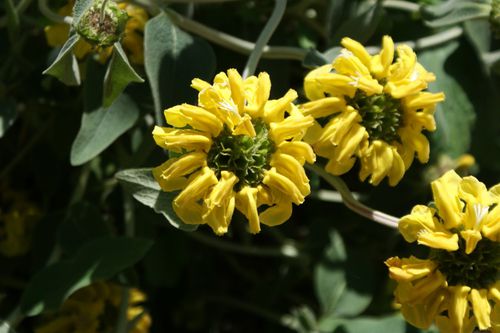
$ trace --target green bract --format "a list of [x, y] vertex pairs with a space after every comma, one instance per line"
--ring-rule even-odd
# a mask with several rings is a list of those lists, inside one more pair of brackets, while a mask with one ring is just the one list
[[119, 8], [119, 7], [114, 1], [102, 0], [96, 0], [83, 14], [74, 27], [78, 34], [91, 44], [102, 47], [110, 46], [121, 39], [125, 28], [125, 25], [129, 17], [126, 11]]

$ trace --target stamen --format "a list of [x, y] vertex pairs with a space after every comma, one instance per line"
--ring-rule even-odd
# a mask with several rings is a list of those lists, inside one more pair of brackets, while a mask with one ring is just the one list
[[477, 228], [480, 224], [483, 218], [485, 217], [489, 210], [489, 208], [488, 206], [484, 206], [480, 204], [474, 204], [474, 206], [473, 207], [476, 219], [475, 225]]

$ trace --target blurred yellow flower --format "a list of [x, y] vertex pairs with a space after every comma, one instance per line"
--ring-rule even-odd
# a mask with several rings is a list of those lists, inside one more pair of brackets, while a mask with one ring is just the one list
[[[144, 42], [143, 37], [144, 31], [144, 27], [149, 17], [146, 11], [140, 7], [124, 2], [118, 4], [119, 8], [124, 9], [129, 16], [125, 29], [121, 43], [131, 63], [139, 65], [144, 64]], [[52, 47], [60, 47], [65, 43], [69, 35], [70, 26], [63, 23], [58, 23], [45, 27], [45, 34], [48, 45]], [[82, 38], [77, 43], [73, 51], [75, 55], [78, 59], [82, 59], [94, 51], [97, 51], [99, 60], [103, 63], [109, 58], [112, 53], [112, 47], [94, 49], [96, 48]], [[71, 15], [74, 3], [74, 1], [70, 0], [66, 5], [59, 9], [59, 14], [64, 16]]]
[[36, 222], [40, 219], [40, 212], [38, 207], [24, 197], [22, 193], [14, 191], [2, 185], [0, 193], [0, 255], [11, 257], [20, 256], [26, 254], [31, 247], [31, 242]]
[[315, 120], [310, 116], [304, 116], [292, 102], [298, 97], [294, 90], [289, 90], [281, 99], [269, 100], [271, 84], [269, 75], [264, 72], [244, 80], [236, 70], [230, 68], [227, 73], [221, 72], [216, 76], [212, 85], [200, 79], [193, 79], [192, 87], [199, 91], [198, 106], [183, 104], [165, 110], [166, 122], [174, 127], [155, 127], [153, 133], [154, 139], [158, 145], [177, 154], [152, 171], [163, 191], [181, 190], [173, 202], [173, 208], [181, 220], [188, 224], [208, 224], [216, 234], [221, 235], [227, 232], [235, 208], [248, 219], [250, 232], [259, 233], [261, 223], [270, 226], [281, 224], [290, 218], [292, 211], [292, 203], [299, 205], [310, 192], [309, 181], [303, 168], [305, 162], [314, 163], [315, 156], [310, 146], [300, 140]]
[[306, 96], [311, 101], [299, 106], [304, 114], [326, 119], [322, 127], [317, 123], [305, 140], [312, 143], [315, 153], [329, 160], [325, 168], [329, 172], [335, 175], [344, 174], [352, 168], [357, 158], [361, 163], [360, 179], [364, 180], [370, 175], [370, 184], [377, 185], [387, 176], [391, 186], [395, 186], [401, 179], [416, 155], [419, 161], [423, 163], [427, 162], [429, 157], [429, 143], [422, 130], [435, 131], [435, 121], [433, 115], [436, 103], [444, 100], [444, 94], [425, 92], [429, 82], [436, 80], [434, 75], [426, 71], [417, 61], [416, 56], [412, 49], [406, 45], [395, 46], [391, 38], [384, 35], [382, 49], [379, 54], [370, 55], [361, 44], [349, 38], [344, 38], [341, 43], [344, 47], [338, 57], [330, 64], [322, 66], [310, 72], [305, 78], [304, 85]]
[[427, 328], [434, 322], [442, 333], [471, 333], [476, 327], [480, 330], [491, 330], [499, 333], [500, 320], [500, 184], [488, 190], [485, 185], [472, 176], [461, 178], [454, 171], [450, 171], [432, 183], [434, 207], [418, 205], [414, 207], [411, 213], [401, 218], [398, 228], [407, 242], [415, 242], [432, 248], [429, 259], [391, 257], [385, 262], [389, 269], [390, 277], [399, 283], [395, 291], [396, 301], [400, 304], [402, 313], [408, 322], [419, 328]]
[[[122, 295], [123, 287], [107, 282], [96, 282], [91, 285], [78, 290], [69, 297], [64, 303], [59, 310], [42, 316], [40, 322], [36, 327], [34, 333], [101, 333], [114, 331], [118, 317]], [[127, 320], [134, 323], [128, 332], [135, 333], [148, 333], [151, 325], [151, 318], [141, 305], [146, 299], [145, 294], [134, 288], [129, 288], [128, 295]]]

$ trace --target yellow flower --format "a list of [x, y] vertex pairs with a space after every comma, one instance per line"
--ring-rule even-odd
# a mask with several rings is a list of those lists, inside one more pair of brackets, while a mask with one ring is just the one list
[[[143, 38], [144, 32], [144, 27], [149, 17], [146, 11], [140, 7], [124, 2], [118, 4], [119, 8], [125, 10], [129, 16], [125, 29], [121, 43], [131, 63], [139, 65], [144, 64], [144, 42]], [[63, 23], [58, 23], [45, 27], [45, 34], [48, 45], [52, 47], [60, 47], [65, 43], [69, 35], [70, 26]], [[82, 59], [95, 50], [98, 54], [99, 61], [103, 63], [109, 58], [112, 53], [112, 47], [102, 48], [95, 49], [93, 46], [82, 38], [77, 43], [73, 51], [75, 55], [78, 59]], [[70, 0], [66, 5], [59, 9], [58, 13], [64, 16], [71, 15], [74, 3], [74, 0]]]
[[[64, 303], [59, 310], [46, 314], [41, 317], [40, 324], [37, 325], [34, 331], [36, 333], [97, 333], [113, 331], [118, 318], [123, 288], [117, 285], [107, 282], [96, 282], [91, 285], [78, 290], [69, 297]], [[151, 325], [151, 318], [141, 305], [146, 299], [145, 294], [134, 288], [130, 288], [128, 294], [127, 321], [135, 323], [128, 332], [135, 333], [148, 333]]]
[[497, 332], [500, 327], [499, 309], [500, 305], [500, 195], [500, 185], [487, 190], [483, 183], [471, 176], [462, 178], [453, 171], [449, 171], [431, 184], [434, 198], [434, 208], [421, 205], [415, 206], [410, 214], [402, 217], [399, 223], [399, 230], [408, 242], [416, 242], [431, 248], [430, 257], [426, 259], [393, 257], [386, 261], [390, 277], [399, 283], [395, 291], [396, 301], [400, 304], [402, 313], [408, 322], [419, 328], [427, 328], [434, 322], [443, 333], [472, 333], [475, 328]]
[[153, 138], [158, 145], [177, 154], [152, 171], [154, 176], [164, 191], [182, 190], [173, 201], [173, 208], [183, 222], [189, 224], [208, 224], [216, 234], [221, 235], [227, 232], [235, 209], [239, 211], [248, 219], [250, 232], [259, 233], [261, 223], [270, 226], [281, 224], [290, 218], [292, 211], [292, 203], [299, 205], [310, 192], [309, 181], [303, 168], [305, 162], [314, 163], [315, 156], [310, 146], [301, 140], [314, 121], [313, 117], [303, 115], [292, 102], [297, 98], [296, 92], [290, 89], [281, 99], [269, 100], [271, 84], [269, 75], [265, 73], [243, 79], [235, 69], [229, 69], [227, 73], [221, 72], [215, 77], [213, 85], [197, 78], [192, 81], [192, 87], [199, 91], [197, 106], [186, 104], [178, 105], [165, 110], [166, 122], [173, 127], [154, 127]]
[[444, 94], [425, 92], [429, 82], [436, 80], [434, 75], [428, 72], [417, 62], [415, 54], [411, 48], [405, 45], [395, 47], [391, 38], [384, 35], [382, 49], [379, 54], [370, 55], [361, 44], [349, 38], [344, 38], [341, 43], [345, 47], [337, 58], [330, 64], [322, 66], [310, 72], [305, 78], [304, 85], [306, 96], [311, 101], [299, 106], [303, 113], [318, 118], [324, 118], [323, 127], [316, 123], [314, 131], [320, 130], [319, 134], [311, 133], [307, 138], [317, 155], [329, 159], [325, 169], [336, 176], [350, 171], [357, 158], [361, 165], [359, 176], [362, 181], [370, 176], [370, 184], [377, 185], [387, 176], [391, 186], [395, 186], [401, 179], [416, 155], [420, 162], [427, 163], [429, 156], [429, 143], [422, 130], [435, 131], [435, 123], [433, 115], [436, 104], [444, 99]]
[[19, 192], [13, 191], [5, 187], [0, 190], [0, 255], [11, 257], [20, 256], [26, 254], [31, 247], [31, 241], [36, 223], [40, 217], [40, 212], [37, 206], [25, 198], [23, 194]]

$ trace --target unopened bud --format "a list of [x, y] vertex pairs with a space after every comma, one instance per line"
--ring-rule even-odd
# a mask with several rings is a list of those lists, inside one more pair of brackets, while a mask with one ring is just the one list
[[120, 40], [124, 31], [126, 23], [129, 17], [126, 11], [119, 8], [119, 7], [114, 1], [100, 0], [96, 0], [82, 16], [78, 21], [74, 28], [82, 37], [90, 43], [102, 47], [106, 47], [111, 45]]

